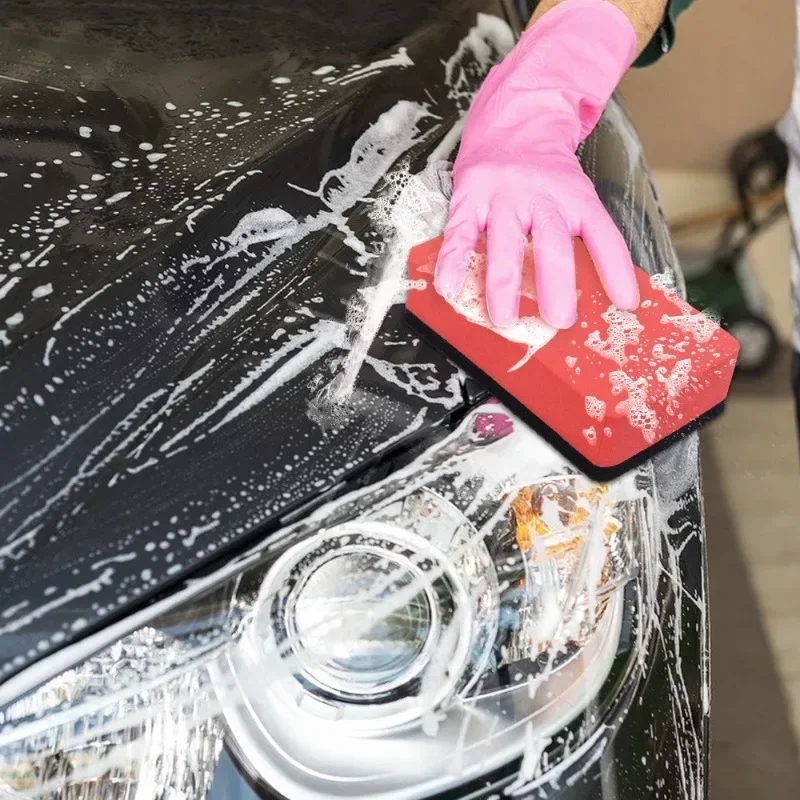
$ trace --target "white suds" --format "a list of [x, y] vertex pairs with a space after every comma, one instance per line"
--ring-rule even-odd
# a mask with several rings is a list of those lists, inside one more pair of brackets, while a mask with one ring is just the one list
[[47, 283], [36, 287], [32, 290], [32, 297], [35, 299], [43, 298], [53, 293], [53, 288], [51, 283]]
[[[495, 327], [489, 316], [486, 304], [484, 289], [486, 282], [486, 256], [481, 253], [473, 253], [470, 259], [464, 283], [460, 294], [451, 304], [456, 311], [471, 322], [494, 331], [509, 341], [525, 345], [527, 349], [525, 354], [508, 372], [515, 371], [524, 365], [535, 353], [555, 336], [556, 330], [543, 321], [540, 316], [521, 316], [513, 326], [501, 328]], [[530, 247], [526, 245], [525, 256], [526, 261], [532, 258]], [[530, 296], [532, 287], [523, 287], [523, 295]], [[528, 269], [525, 274], [532, 275], [532, 269]]]
[[628, 397], [617, 405], [616, 412], [625, 415], [632, 427], [640, 429], [646, 442], [651, 443], [655, 442], [658, 423], [658, 417], [654, 410], [648, 406], [648, 381], [642, 377], [635, 381], [622, 370], [615, 371], [609, 375], [614, 395], [625, 391]]
[[652, 356], [655, 360], [659, 361], [668, 360], [673, 360], [677, 357], [671, 354], [665, 353], [664, 344], [655, 344], [652, 348]]
[[678, 397], [686, 388], [690, 382], [692, 366], [692, 359], [682, 359], [674, 364], [670, 373], [667, 375], [667, 368], [663, 366], [657, 369], [656, 374], [658, 381], [666, 385], [667, 395], [668, 400], [667, 405], [667, 412], [672, 415], [676, 408], [676, 401]]
[[298, 223], [290, 214], [279, 208], [267, 208], [249, 213], [242, 217], [232, 232], [227, 236], [222, 238], [236, 250], [245, 250], [251, 245], [275, 240], [288, 235], [298, 229]]
[[701, 313], [692, 313], [685, 315], [677, 316], [663, 315], [661, 319], [661, 323], [668, 323], [693, 336], [696, 342], [703, 344], [709, 342], [719, 329], [717, 322]]
[[606, 411], [606, 406], [605, 402], [593, 396], [589, 395], [585, 397], [585, 406], [587, 415], [598, 421], [602, 421], [604, 419]]
[[410, 58], [406, 47], [400, 47], [396, 53], [386, 58], [373, 62], [366, 66], [351, 71], [346, 74], [335, 79], [333, 82], [341, 85], [345, 85], [380, 73], [384, 68], [399, 67], [406, 67], [413, 66], [414, 62]]
[[0, 284], [0, 299], [4, 298], [11, 290], [13, 287], [19, 283], [21, 279], [18, 277], [14, 277], [2, 284]]
[[105, 202], [108, 205], [112, 205], [129, 196], [132, 193], [129, 191], [123, 191], [115, 194], [106, 199]]
[[608, 324], [606, 338], [603, 340], [599, 331], [593, 331], [585, 341], [585, 346], [599, 355], [615, 362], [618, 366], [623, 367], [627, 362], [626, 348], [639, 342], [639, 335], [645, 329], [634, 313], [620, 310], [611, 305], [600, 317]]
[[691, 335], [697, 343], [704, 344], [710, 341], [719, 329], [719, 324], [706, 313], [699, 313], [685, 300], [678, 294], [674, 287], [674, 278], [670, 275], [657, 274], [650, 277], [651, 286], [655, 289], [662, 292], [667, 300], [679, 309], [680, 315], [662, 315], [661, 322], [673, 325], [682, 331]]

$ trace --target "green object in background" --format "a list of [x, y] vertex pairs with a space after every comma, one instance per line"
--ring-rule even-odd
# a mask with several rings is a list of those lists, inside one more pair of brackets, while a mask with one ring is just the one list
[[[712, 250], [678, 252], [679, 258], [685, 279], [688, 299], [699, 310], [709, 312], [739, 341], [740, 349], [736, 373], [761, 373], [772, 365], [780, 350], [778, 337], [770, 321], [751, 267], [747, 260], [748, 247], [757, 236], [787, 213], [784, 188], [789, 162], [788, 151], [784, 142], [771, 126], [739, 139], [729, 155], [729, 171], [738, 201], [735, 211], [724, 209], [724, 222]], [[701, 215], [695, 219], [695, 229], [701, 229], [710, 219]], [[691, 219], [682, 226], [675, 224], [673, 230], [691, 230]]]

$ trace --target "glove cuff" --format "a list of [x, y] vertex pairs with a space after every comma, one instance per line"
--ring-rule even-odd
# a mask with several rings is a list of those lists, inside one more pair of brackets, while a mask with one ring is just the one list
[[608, 0], [564, 0], [545, 14], [525, 32], [506, 60], [533, 89], [562, 91], [580, 120], [580, 141], [586, 138], [596, 125], [618, 84], [637, 56], [637, 43], [635, 29], [625, 13]]

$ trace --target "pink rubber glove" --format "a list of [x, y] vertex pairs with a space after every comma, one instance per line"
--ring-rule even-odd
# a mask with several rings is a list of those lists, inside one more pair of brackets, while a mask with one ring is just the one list
[[470, 107], [453, 173], [453, 195], [435, 276], [436, 290], [450, 301], [459, 294], [471, 255], [482, 232], [486, 230], [487, 263], [487, 307], [494, 325], [506, 327], [518, 319], [523, 249], [527, 235], [531, 233], [536, 273], [536, 293], [542, 319], [556, 328], [570, 327], [578, 318], [572, 236], [582, 237], [596, 265], [611, 302], [622, 310], [634, 310], [639, 302], [638, 290], [629, 250], [574, 153], [596, 125], [615, 88], [636, 56], [636, 33], [624, 13], [606, 0], [564, 0], [525, 32], [503, 62], [491, 70]]

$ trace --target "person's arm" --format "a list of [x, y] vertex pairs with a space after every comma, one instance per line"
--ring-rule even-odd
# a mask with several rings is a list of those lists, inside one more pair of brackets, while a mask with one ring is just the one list
[[[638, 49], [638, 57], [632, 66], [641, 67], [651, 65], [672, 48], [675, 38], [675, 24], [679, 15], [689, 7], [694, 0], [608, 0], [623, 11], [630, 20], [636, 32]], [[547, 11], [564, 0], [540, 0], [530, 20], [528, 27], [532, 25]]]
[[638, 285], [626, 242], [604, 207], [576, 155], [577, 148], [593, 130], [623, 75], [633, 65], [652, 58], [652, 46], [666, 50], [671, 42], [665, 28], [691, 0], [540, 0], [525, 32], [506, 58], [489, 72], [468, 113], [453, 170], [453, 196], [435, 273], [435, 289], [451, 302], [461, 293], [468, 273], [480, 263], [474, 257], [481, 235], [486, 234], [486, 303], [490, 321], [500, 328], [518, 323], [526, 240], [530, 236], [534, 265], [536, 299], [541, 317], [554, 328], [569, 328], [577, 320], [577, 295], [573, 237], [581, 236], [595, 264], [611, 303], [620, 311], [634, 311], [639, 301]]
[[634, 63], [633, 67], [644, 67], [654, 63], [663, 55], [671, 50], [675, 40], [676, 23], [678, 16], [690, 6], [693, 0], [669, 0], [663, 19], [660, 26], [650, 41]]
[[[518, 321], [522, 282], [522, 264], [528, 235], [531, 241], [538, 308], [542, 319], [555, 328], [569, 328], [577, 319], [577, 295], [573, 238], [580, 235], [591, 255], [610, 300], [618, 310], [633, 311], [639, 303], [638, 284], [625, 240], [607, 213], [576, 155], [577, 148], [596, 126], [615, 88], [640, 51], [637, 29], [626, 13], [610, 0], [544, 0], [530, 26], [504, 60], [490, 71], [470, 106], [453, 170], [453, 190], [449, 217], [437, 263], [434, 283], [438, 292], [451, 302], [460, 295], [469, 272], [475, 269], [474, 253], [484, 230], [486, 245], [486, 305], [490, 320], [498, 327], [510, 327]], [[645, 5], [656, 0], [627, 0]]]
[[[637, 53], [641, 54], [652, 40], [664, 20], [669, 0], [605, 0], [623, 11], [633, 26], [637, 41]], [[534, 26], [543, 15], [564, 1], [562, 0], [540, 0], [528, 24], [528, 28]]]

